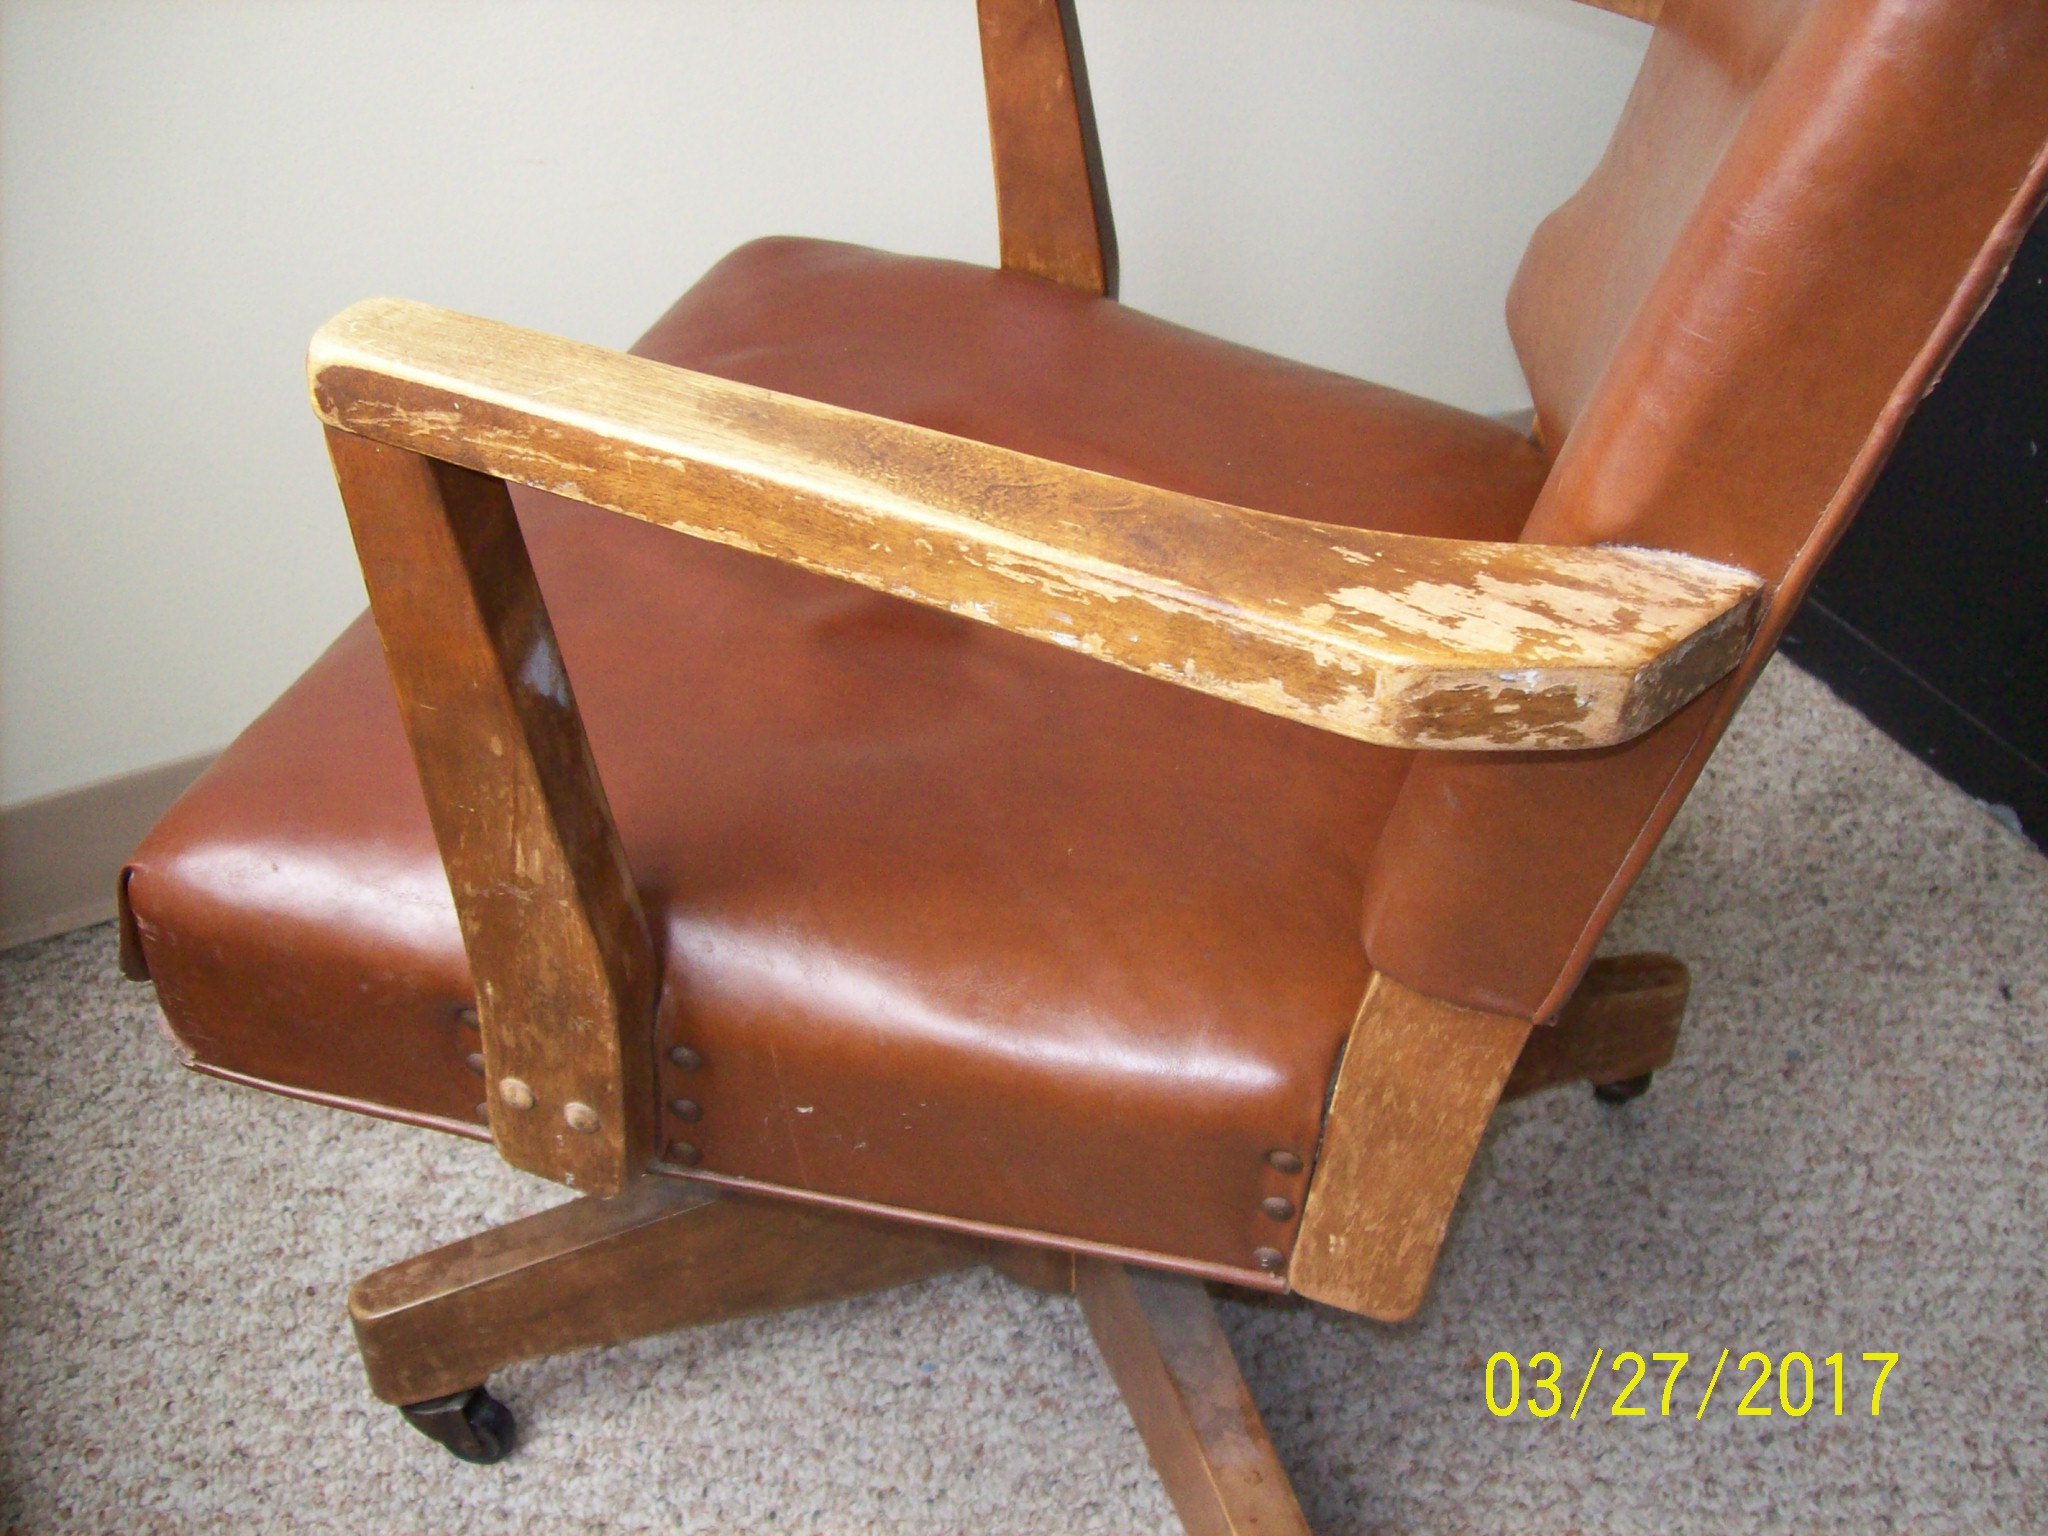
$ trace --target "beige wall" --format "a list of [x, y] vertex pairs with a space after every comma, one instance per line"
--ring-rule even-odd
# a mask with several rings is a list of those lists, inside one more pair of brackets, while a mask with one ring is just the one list
[[[792, 231], [988, 262], [995, 244], [970, 0], [0, 0], [0, 805], [216, 747], [260, 709], [361, 605], [361, 594], [299, 373], [305, 338], [332, 311], [373, 292], [400, 294], [621, 345], [722, 251], [755, 234]], [[1487, 410], [1524, 401], [1498, 315], [1514, 260], [1533, 223], [1591, 167], [1648, 35], [1631, 22], [1547, 0], [1080, 0], [1131, 304], [1217, 333]]]

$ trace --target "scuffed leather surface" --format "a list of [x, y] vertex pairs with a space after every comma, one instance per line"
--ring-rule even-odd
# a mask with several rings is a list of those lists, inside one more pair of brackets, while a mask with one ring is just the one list
[[1605, 752], [1537, 757], [1436, 754], [1416, 762], [1371, 871], [1363, 926], [1372, 963], [1413, 988], [1475, 1008], [1541, 1018], [1560, 1005], [1897, 435], [1993, 288], [2042, 196], [2035, 169], [2048, 135], [2048, 7], [2026, 0], [1670, 0], [1609, 152], [1585, 187], [1538, 231], [1510, 299], [1511, 324], [1557, 464], [1522, 536], [1537, 543], [1617, 542], [1675, 549], [1752, 569], [1774, 584], [1773, 601], [1748, 661], [1728, 680], [1637, 741]]
[[[1407, 760], [954, 618], [543, 495], [520, 495], [529, 540], [666, 972], [658, 1040], [702, 1052], [701, 1072], [662, 1067], [664, 1097], [699, 1101], [703, 1119], [667, 1127], [700, 1146], [707, 1171], [1246, 1269], [1256, 1247], [1292, 1242], [1257, 1202], [1303, 1190], [1264, 1161], [1271, 1148], [1312, 1151], [1330, 1073], [1368, 975], [1357, 926], [1364, 870]], [[1543, 480], [1545, 460], [1513, 432], [1483, 419], [1216, 342], [1036, 279], [813, 242], [764, 241], [730, 256], [649, 333], [639, 351], [728, 376], [1263, 510], [1458, 537], [1514, 538]], [[137, 852], [126, 890], [171, 1026], [197, 1060], [252, 1078], [415, 1116], [470, 1121], [482, 1083], [463, 1063], [476, 1038], [457, 1018], [470, 993], [458, 931], [372, 628], [362, 619], [228, 751]]]

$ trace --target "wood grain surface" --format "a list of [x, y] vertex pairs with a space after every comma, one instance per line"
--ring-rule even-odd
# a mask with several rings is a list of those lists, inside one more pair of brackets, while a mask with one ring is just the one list
[[1117, 286], [1114, 236], [1079, 36], [1071, 0], [978, 0], [979, 27], [997, 195], [1001, 265], [1093, 294], [1113, 297]]
[[477, 987], [490, 1124], [500, 1154], [515, 1166], [596, 1194], [617, 1192], [648, 1163], [656, 1125], [651, 1032], [658, 981], [646, 925], [511, 503], [503, 482], [455, 465], [331, 430], [331, 455]]
[[1093, 1336], [1189, 1536], [1308, 1536], [1309, 1528], [1201, 1282], [1095, 1259], [1080, 1259], [1076, 1263], [1075, 1290]]
[[1089, 654], [1113, 664], [1359, 739], [1397, 746], [1478, 749], [1574, 748], [1618, 743], [1647, 729], [1731, 669], [1747, 644], [1761, 584], [1746, 573], [1664, 551], [1463, 542], [1370, 531], [1244, 510], [403, 300], [371, 300], [345, 311], [316, 335], [309, 362], [315, 408], [331, 426], [852, 581]]
[[1405, 1319], [1418, 1309], [1472, 1157], [1532, 1027], [1527, 1020], [1463, 1009], [1416, 992], [1382, 974], [1374, 975], [1342, 1058], [1288, 1274], [1291, 1288], [1318, 1301], [1387, 1321]]
[[1668, 954], [1643, 953], [1597, 958], [1554, 1021], [1532, 1031], [1501, 1095], [1503, 1102], [1570, 1083], [1612, 1084], [1663, 1069], [1673, 1057], [1689, 992], [1689, 974], [1683, 962]]
[[987, 1245], [939, 1232], [890, 1225], [772, 1201], [722, 1196], [681, 1180], [644, 1178], [615, 1199], [578, 1199], [400, 1262], [360, 1279], [350, 1292], [350, 1315], [373, 1391], [387, 1403], [412, 1403], [481, 1385], [492, 1372], [519, 1360], [607, 1345], [667, 1331], [867, 1293], [987, 1261]]

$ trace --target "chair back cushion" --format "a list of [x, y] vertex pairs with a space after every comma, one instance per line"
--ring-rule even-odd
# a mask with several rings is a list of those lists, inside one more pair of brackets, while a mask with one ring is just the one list
[[1510, 295], [1509, 321], [1556, 464], [1522, 535], [1534, 542], [1635, 544], [1674, 549], [1743, 566], [1774, 582], [1774, 600], [1749, 660], [1731, 678], [1637, 742], [1594, 754], [1419, 758], [1386, 829], [1368, 886], [1364, 933], [1373, 963], [1412, 987], [1470, 1006], [1542, 1018], [1559, 1005], [1908, 417], [1988, 299], [2042, 198], [2044, 141], [2048, 141], [2048, 8], [2034, 0], [1670, 0], [1608, 151], [1584, 187], [1538, 229]]

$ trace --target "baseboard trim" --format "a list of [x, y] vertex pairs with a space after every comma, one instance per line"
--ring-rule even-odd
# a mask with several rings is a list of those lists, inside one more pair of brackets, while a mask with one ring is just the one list
[[209, 752], [148, 768], [0, 809], [0, 951], [115, 917], [115, 888], [121, 865], [150, 828], [217, 755]]

